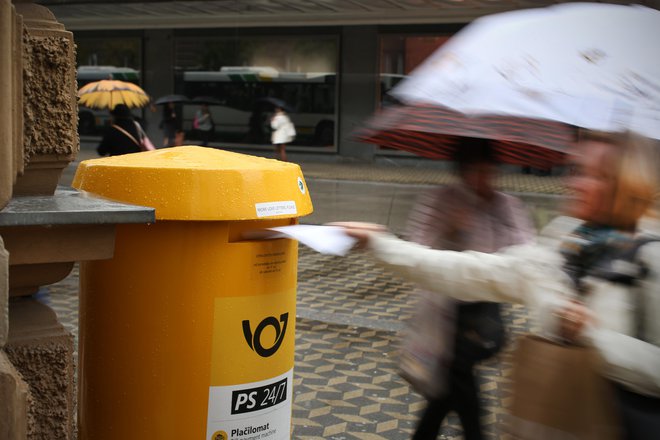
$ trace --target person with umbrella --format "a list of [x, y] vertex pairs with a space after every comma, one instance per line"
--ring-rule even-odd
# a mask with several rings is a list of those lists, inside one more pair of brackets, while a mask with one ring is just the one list
[[111, 111], [112, 119], [112, 123], [107, 129], [101, 141], [97, 147], [98, 154], [102, 156], [111, 156], [127, 154], [143, 151], [155, 149], [150, 141], [146, 142], [148, 138], [139, 123], [134, 118], [129, 108], [124, 104], [117, 104]]
[[166, 147], [174, 146], [181, 143], [177, 143], [177, 134], [182, 140], [181, 119], [176, 110], [176, 104], [188, 102], [187, 96], [174, 94], [163, 96], [157, 99], [154, 104], [163, 106], [162, 118], [159, 126], [164, 132], [163, 146]]
[[160, 123], [160, 127], [164, 133], [163, 147], [169, 147], [176, 145], [176, 135], [180, 128], [179, 120], [176, 109], [175, 102], [169, 101], [163, 104], [162, 118]]
[[295, 128], [291, 120], [284, 109], [284, 105], [278, 103], [275, 107], [275, 110], [270, 122], [271, 129], [273, 130], [271, 134], [271, 141], [275, 148], [276, 157], [282, 161], [287, 161], [286, 152], [286, 145], [295, 139], [296, 133]]
[[[493, 302], [463, 303], [455, 300], [442, 298], [432, 292], [419, 291], [418, 313], [411, 321], [410, 343], [404, 347], [414, 349], [420, 341], [425, 341], [423, 351], [437, 346], [430, 377], [433, 382], [414, 385], [429, 400], [412, 438], [412, 440], [436, 440], [442, 423], [449, 411], [455, 411], [459, 416], [466, 440], [478, 440], [484, 438], [480, 421], [481, 413], [477, 381], [473, 372], [476, 364], [497, 354], [504, 344], [505, 330], [500, 311], [500, 305]], [[459, 138], [454, 147], [453, 155], [460, 181], [453, 185], [437, 187], [424, 192], [413, 207], [409, 216], [405, 234], [409, 240], [435, 249], [474, 250], [493, 253], [502, 247], [530, 242], [533, 236], [533, 228], [529, 214], [519, 199], [495, 190], [493, 185], [497, 164], [495, 150], [490, 140], [475, 138]], [[402, 359], [412, 359], [416, 356], [414, 352]], [[432, 327], [432, 331], [424, 332], [427, 325]], [[400, 362], [405, 371], [406, 361]]]
[[[575, 175], [570, 178], [569, 185], [574, 195], [564, 207], [571, 218], [559, 218], [548, 226], [543, 240], [530, 244], [506, 248], [496, 253], [438, 251], [396, 238], [379, 225], [360, 223], [338, 223], [369, 250], [372, 256], [396, 274], [417, 283], [424, 288], [463, 301], [495, 301], [525, 304], [534, 312], [544, 337], [561, 341], [575, 341], [595, 348], [604, 363], [598, 373], [608, 380], [615, 392], [626, 439], [652, 439], [660, 429], [660, 263], [660, 241], [644, 237], [639, 228], [641, 219], [652, 210], [658, 192], [657, 153], [651, 140], [629, 132], [620, 134], [585, 132], [580, 134]], [[538, 429], [535, 436], [528, 432], [518, 433], [521, 438], [541, 438]]]

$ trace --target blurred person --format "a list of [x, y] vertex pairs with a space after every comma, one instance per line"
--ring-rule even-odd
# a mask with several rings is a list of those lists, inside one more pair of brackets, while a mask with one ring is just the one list
[[[492, 184], [497, 172], [497, 163], [491, 140], [475, 138], [460, 138], [453, 157], [460, 179], [457, 184], [435, 188], [421, 195], [411, 211], [406, 230], [407, 239], [434, 249], [473, 250], [492, 253], [504, 247], [531, 241], [534, 234], [531, 220], [522, 202], [518, 199], [495, 190]], [[419, 291], [418, 318], [422, 319], [427, 311], [441, 316], [429, 316], [429, 320], [443, 331], [433, 331], [435, 338], [443, 338], [435, 345], [441, 347], [437, 357], [437, 378], [443, 391], [436, 397], [427, 397], [428, 403], [413, 436], [413, 440], [436, 440], [442, 423], [451, 410], [458, 414], [466, 440], [481, 440], [483, 436], [480, 420], [481, 410], [478, 393], [478, 385], [474, 376], [474, 365], [494, 355], [504, 346], [505, 332], [498, 303], [486, 302], [463, 303], [447, 297], [439, 298], [431, 292]], [[410, 337], [418, 338], [413, 332]]]
[[123, 104], [118, 104], [110, 111], [112, 118], [112, 123], [106, 130], [102, 139], [97, 147], [98, 154], [102, 156], [113, 156], [138, 152], [154, 148], [150, 147], [146, 146], [151, 144], [150, 140], [146, 145], [144, 141], [148, 139], [141, 126], [134, 118], [129, 108]]
[[296, 134], [295, 128], [291, 120], [282, 107], [277, 106], [270, 122], [271, 129], [273, 130], [271, 134], [271, 143], [275, 146], [276, 158], [282, 161], [287, 161], [286, 152], [286, 144], [290, 143], [295, 138]]
[[208, 104], [202, 103], [196, 113], [194, 119], [193, 123], [193, 127], [200, 133], [202, 146], [207, 146], [212, 136], [214, 129], [214, 123]]
[[184, 145], [185, 141], [185, 133], [182, 129], [177, 129], [175, 133], [174, 141], [172, 145], [173, 146], [180, 146]]
[[[453, 298], [469, 301], [499, 301], [526, 304], [538, 319], [542, 335], [557, 340], [578, 342], [595, 348], [603, 360], [601, 374], [612, 384], [620, 411], [625, 438], [631, 440], [656, 438], [660, 428], [660, 241], [642, 241], [638, 222], [652, 210], [658, 190], [658, 171], [652, 142], [633, 133], [605, 134], [585, 132], [577, 146], [576, 174], [568, 181], [573, 194], [564, 208], [571, 217], [557, 218], [544, 230], [536, 243], [511, 247], [493, 254], [434, 250], [395, 238], [379, 225], [360, 223], [342, 223], [348, 233], [369, 249], [374, 257], [395, 273], [428, 289]], [[624, 257], [632, 252], [635, 258]]]
[[179, 129], [178, 118], [174, 102], [167, 102], [163, 107], [163, 112], [160, 127], [164, 133], [163, 147], [170, 147], [175, 145], [177, 129]]

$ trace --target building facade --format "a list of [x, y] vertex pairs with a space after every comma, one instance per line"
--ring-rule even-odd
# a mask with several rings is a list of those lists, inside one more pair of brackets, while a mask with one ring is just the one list
[[[198, 102], [174, 105], [178, 123], [189, 143], [195, 143], [200, 133], [195, 128], [194, 116], [203, 101], [208, 103], [214, 122], [210, 145], [239, 150], [270, 151], [268, 117], [275, 103], [284, 103], [296, 127], [297, 137], [288, 150], [294, 153], [322, 156], [330, 160], [358, 160], [371, 161], [390, 156], [406, 158], [409, 154], [354, 141], [352, 134], [388, 100], [387, 91], [463, 26], [479, 16], [513, 9], [546, 6], [557, 2], [545, 0], [234, 0], [109, 3], [105, 1], [80, 0], [46, 4], [74, 35], [77, 44], [79, 75], [96, 69], [106, 74], [129, 68], [138, 73], [135, 80], [155, 99], [173, 94], [184, 95]], [[163, 106], [153, 106], [142, 114], [152, 139], [161, 139], [159, 128]], [[96, 114], [96, 124], [81, 115], [81, 135], [93, 135], [103, 117]]]

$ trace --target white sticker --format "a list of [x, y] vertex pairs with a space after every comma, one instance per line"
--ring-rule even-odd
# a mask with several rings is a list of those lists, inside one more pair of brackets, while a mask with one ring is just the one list
[[297, 209], [295, 201], [281, 201], [277, 202], [271, 202], [259, 203], [255, 204], [256, 212], [258, 218], [265, 217], [283, 215], [293, 215], [297, 214]]
[[293, 369], [284, 374], [267, 380], [246, 384], [226, 386], [211, 386], [209, 392], [209, 397], [207, 431], [207, 440], [290, 440], [290, 432], [292, 408], [292, 391]]
[[303, 179], [300, 177], [298, 177], [297, 181], [299, 190], [300, 190], [303, 195], [304, 195], [306, 191]]

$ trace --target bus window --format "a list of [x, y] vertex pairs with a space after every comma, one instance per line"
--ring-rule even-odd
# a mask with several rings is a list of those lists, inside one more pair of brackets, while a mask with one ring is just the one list
[[[334, 73], [313, 73], [279, 72], [272, 68], [247, 67], [224, 67], [218, 71], [187, 71], [182, 74], [183, 85], [177, 89], [190, 98], [198, 96], [210, 96], [223, 104], [210, 106], [215, 128], [214, 141], [229, 143], [254, 144], [270, 144], [270, 135], [269, 122], [273, 107], [263, 98], [277, 98], [287, 103], [290, 117], [296, 127], [297, 135], [293, 145], [310, 146], [333, 146], [335, 126]], [[184, 108], [184, 130], [187, 138], [196, 138], [192, 123], [196, 107], [187, 104]]]

